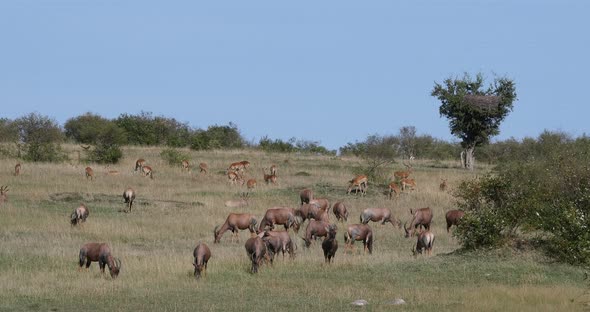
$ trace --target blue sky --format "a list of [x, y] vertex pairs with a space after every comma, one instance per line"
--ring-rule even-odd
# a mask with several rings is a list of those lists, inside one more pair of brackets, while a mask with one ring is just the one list
[[576, 136], [587, 133], [589, 110], [587, 91], [590, 71], [590, 1], [519, 1], [513, 0], [399, 1], [248, 1], [2, 0], [0, 6], [0, 117], [16, 118], [34, 111], [53, 117], [62, 124], [68, 119], [90, 111], [109, 118], [146, 111], [173, 118], [199, 128], [235, 122], [246, 139], [257, 141], [264, 135], [285, 140], [292, 137], [317, 141], [328, 148], [335, 149], [349, 142], [361, 141], [371, 134], [396, 134], [401, 126], [415, 126], [420, 133], [452, 141], [447, 121], [438, 115], [439, 103], [430, 94], [435, 81], [440, 82], [449, 77], [482, 72], [491, 81], [495, 75], [511, 77], [516, 82], [518, 98], [513, 111], [503, 123], [497, 139], [535, 137], [545, 129], [564, 131]]

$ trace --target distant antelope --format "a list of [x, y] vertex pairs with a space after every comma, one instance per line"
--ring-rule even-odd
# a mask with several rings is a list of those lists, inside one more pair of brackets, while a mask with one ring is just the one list
[[430, 257], [431, 254], [435, 238], [434, 234], [430, 231], [428, 230], [420, 233], [417, 239], [416, 247], [412, 250], [413, 255], [415, 256], [418, 254], [422, 254], [425, 249]]
[[129, 187], [124, 191], [123, 195], [124, 201], [127, 205], [128, 209], [128, 212], [131, 212], [132, 205], [134, 200], [136, 196], [136, 193], [134, 189], [130, 187]]
[[390, 200], [393, 198], [393, 194], [395, 194], [396, 199], [397, 198], [401, 192], [397, 182], [391, 182], [388, 186], [389, 191], [388, 195]]
[[322, 248], [324, 253], [325, 261], [326, 263], [330, 263], [334, 261], [334, 257], [336, 252], [338, 248], [338, 243], [336, 239], [337, 230], [337, 226], [334, 224], [329, 226], [326, 230], [327, 230], [327, 236], [322, 243]]
[[460, 210], [449, 210], [445, 215], [445, 217], [447, 225], [447, 231], [448, 233], [452, 225], [458, 226], [459, 222], [464, 217], [465, 213], [464, 211]]
[[277, 178], [277, 176], [272, 174], [267, 175], [263, 167], [263, 174], [264, 180], [266, 183], [267, 184], [271, 183], [276, 184]]
[[80, 248], [79, 257], [79, 264], [80, 270], [86, 263], [86, 269], [90, 268], [91, 262], [99, 262], [100, 271], [104, 274], [105, 270], [105, 265], [109, 267], [110, 274], [112, 278], [116, 278], [120, 272], [121, 266], [121, 262], [118, 258], [114, 258], [111, 253], [110, 247], [105, 243], [86, 243]]
[[9, 186], [0, 186], [0, 206], [3, 203], [8, 201], [7, 191], [9, 190], [8, 187]]
[[188, 171], [186, 172], [190, 172], [190, 165], [188, 161], [189, 160], [182, 160], [181, 163], [182, 169]]
[[406, 179], [402, 179], [401, 182], [402, 190], [405, 191], [407, 187], [410, 187], [411, 190], [414, 190], [416, 186], [416, 183], [414, 179], [404, 178]]
[[233, 184], [240, 183], [240, 185], [244, 185], [244, 181], [241, 176], [237, 173], [233, 171], [230, 171], [228, 170], [227, 174], [229, 182], [233, 185]]
[[366, 190], [368, 186], [368, 177], [365, 175], [358, 175], [353, 179], [349, 181], [350, 184], [348, 190], [347, 189], [347, 194], [351, 194], [350, 193], [355, 187], [359, 190], [360, 190], [362, 195], [366, 195]]
[[270, 166], [270, 174], [272, 175], [276, 175], [277, 171], [277, 166], [274, 164]]
[[78, 224], [78, 223], [82, 223], [86, 221], [86, 220], [89, 215], [89, 211], [87, 207], [83, 204], [81, 203], [79, 207], [77, 207], [71, 215], [70, 222], [71, 220], [71, 225], [74, 226]]
[[200, 163], [199, 165], [200, 173], [203, 172], [206, 174], [208, 173], [208, 165], [205, 163]]
[[149, 166], [143, 166], [141, 169], [144, 176], [149, 176], [151, 180], [152, 178], [153, 180], [153, 171], [151, 167]]
[[249, 179], [246, 183], [248, 191], [252, 190], [256, 187], [257, 183], [258, 182], [254, 179]]
[[19, 163], [18, 162], [15, 166], [15, 169], [14, 176], [16, 176], [20, 175], [21, 168], [21, 164]]
[[209, 248], [206, 243], [200, 243], [194, 248], [193, 254], [194, 260], [193, 265], [195, 269], [194, 274], [195, 278], [198, 279], [201, 277], [202, 272], [206, 273], [207, 264], [211, 256], [211, 252]]
[[404, 166], [408, 169], [405, 171], [398, 171], [394, 172], [394, 177], [401, 180], [401, 179], [405, 179], [409, 177], [409, 175], [413, 172], [413, 168], [412, 166], [407, 164], [404, 161]]
[[248, 199], [249, 195], [249, 193], [243, 193], [240, 198], [241, 199], [233, 200], [229, 200], [224, 203], [225, 206], [227, 207], [234, 208], [238, 208], [249, 205]]
[[145, 166], [146, 160], [141, 158], [139, 159], [137, 159], [135, 165], [135, 171], [137, 172], [139, 169], [141, 173], [142, 171], [143, 173], [142, 168]]
[[249, 167], [250, 163], [247, 161], [243, 161], [239, 162], [236, 162], [229, 165], [228, 170], [239, 172], [242, 172]]
[[445, 191], [447, 187], [447, 179], [441, 179], [441, 182], [439, 186], [440, 191]]
[[85, 175], [88, 181], [89, 177], [92, 181], [94, 178], [94, 173], [91, 167], [86, 167], [85, 170]]

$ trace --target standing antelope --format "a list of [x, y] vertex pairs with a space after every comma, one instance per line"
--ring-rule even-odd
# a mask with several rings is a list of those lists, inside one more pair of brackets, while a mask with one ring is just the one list
[[208, 165], [205, 163], [200, 163], [199, 165], [200, 173], [203, 172], [206, 174], [208, 173]]
[[0, 186], [0, 206], [3, 203], [8, 201], [7, 191], [9, 190], [8, 187], [9, 186]]
[[136, 173], [139, 169], [141, 173], [142, 171], [143, 173], [142, 168], [145, 166], [146, 160], [141, 158], [139, 159], [137, 159], [135, 165], [135, 171]]
[[249, 258], [252, 263], [251, 273], [258, 273], [258, 268], [264, 259], [269, 259], [268, 251], [265, 243], [262, 239], [264, 232], [261, 233], [253, 237], [248, 239], [245, 244], [245, 248], [247, 252]]
[[188, 161], [189, 160], [183, 160], [182, 159], [181, 164], [182, 169], [188, 171], [186, 172], [190, 172], [190, 165]]
[[100, 271], [104, 274], [105, 266], [109, 267], [110, 274], [112, 278], [116, 278], [120, 272], [121, 266], [121, 262], [118, 258], [114, 258], [111, 253], [110, 247], [105, 243], [86, 243], [80, 248], [79, 257], [79, 266], [80, 270], [86, 263], [86, 269], [90, 268], [91, 262], [99, 262]]
[[153, 171], [151, 167], [146, 165], [144, 165], [141, 169], [144, 176], [149, 176], [151, 180], [152, 178], [153, 180]]
[[276, 177], [277, 170], [277, 166], [274, 164], [270, 166], [270, 173], [271, 175], [275, 175]]
[[441, 179], [441, 182], [439, 186], [440, 191], [446, 191], [447, 185], [447, 179]]
[[249, 179], [246, 183], [246, 185], [249, 193], [250, 190], [252, 190], [256, 187], [257, 183], [258, 182], [254, 179]]
[[21, 168], [21, 164], [19, 163], [18, 162], [15, 166], [15, 169], [14, 176], [16, 176], [20, 175]]
[[347, 210], [347, 208], [343, 202], [338, 201], [338, 202], [335, 203], [333, 207], [333, 212], [336, 217], [337, 220], [340, 221], [347, 222], [347, 219], [349, 214]]
[[91, 181], [94, 179], [94, 173], [92, 168], [90, 167], [86, 167], [85, 170], [85, 175], [88, 181], [89, 177]]
[[131, 212], [132, 205], [134, 200], [136, 196], [136, 193], [134, 189], [130, 187], [129, 187], [124, 191], [123, 195], [124, 201], [127, 205], [128, 209], [129, 210], [124, 212]]
[[389, 193], [389, 199], [391, 200], [394, 193], [396, 198], [399, 197], [400, 191], [400, 189], [397, 182], [392, 182], [388, 185]]
[[464, 217], [465, 213], [465, 212], [461, 210], [451, 210], [446, 213], [445, 217], [447, 225], [447, 231], [448, 233], [452, 225], [458, 226], [460, 220]]
[[412, 190], [414, 190], [416, 186], [416, 183], [414, 179], [405, 178], [401, 180], [401, 187], [404, 192], [408, 186]]
[[265, 184], [271, 183], [276, 184], [277, 178], [277, 176], [272, 174], [267, 175], [264, 168], [263, 169], [263, 173], [264, 181], [267, 183]]
[[195, 248], [193, 252], [194, 261], [193, 263], [194, 269], [195, 267], [194, 275], [197, 280], [201, 277], [202, 272], [206, 273], [207, 264], [211, 256], [211, 252], [209, 248], [206, 243], [199, 242]]
[[310, 189], [306, 188], [300, 191], [300, 195], [301, 205], [305, 204], [305, 203], [309, 204], [312, 199], [313, 201], [313, 191]]
[[349, 181], [350, 184], [347, 190], [347, 194], [351, 194], [350, 193], [354, 188], [356, 188], [361, 191], [361, 195], [366, 195], [366, 190], [368, 186], [368, 177], [365, 175], [358, 175], [353, 179]]
[[244, 185], [244, 181], [241, 176], [237, 173], [233, 171], [229, 171], [228, 169], [227, 174], [229, 182], [233, 185], [237, 183], [240, 183], [240, 185]]
[[432, 209], [428, 207], [422, 208], [415, 211], [414, 212], [411, 208], [409, 213], [413, 216], [411, 222], [409, 231], [408, 228], [404, 223], [405, 236], [406, 238], [414, 235], [416, 229], [417, 229], [421, 226], [428, 230], [430, 229], [430, 225], [432, 221], [433, 216]]
[[373, 234], [372, 230], [368, 225], [364, 224], [351, 224], [353, 225], [348, 225], [346, 233], [344, 234], [345, 244], [346, 244], [345, 249], [352, 249], [355, 241], [363, 241], [364, 248], [364, 252], [369, 251], [369, 254], [372, 254], [373, 242]]
[[383, 225], [388, 222], [392, 224], [395, 228], [396, 224], [398, 228], [401, 228], [401, 222], [393, 217], [389, 208], [367, 208], [361, 213], [360, 217], [360, 221], [362, 224], [366, 224], [370, 221], [379, 222]]
[[404, 162], [403, 161], [404, 166], [408, 169], [405, 171], [398, 171], [394, 172], [394, 177], [400, 180], [408, 178], [411, 173], [413, 172], [413, 168], [412, 166], [407, 164]]
[[338, 243], [336, 239], [337, 229], [336, 225], [335, 224], [333, 225], [329, 225], [329, 226], [326, 230], [328, 234], [322, 243], [322, 248], [324, 253], [325, 261], [326, 263], [330, 263], [333, 262], [335, 254], [338, 248]]
[[79, 223], [83, 222], [87, 221], [86, 220], [89, 215], [89, 211], [87, 207], [82, 203], [81, 203], [79, 207], [77, 207], [71, 215], [70, 222], [71, 220], [71, 225], [74, 226]]
[[305, 242], [304, 246], [307, 247], [311, 246], [312, 239], [315, 239], [319, 237], [325, 237], [329, 234], [327, 228], [331, 225], [327, 222], [314, 220], [312, 220], [307, 224], [306, 230], [305, 237], [301, 237]]
[[262, 239], [266, 242], [267, 247], [273, 254], [273, 259], [275, 254], [280, 251], [283, 254], [283, 260], [286, 251], [291, 259], [295, 258], [295, 253], [294, 244], [287, 231], [265, 231]]
[[272, 231], [275, 224], [283, 225], [287, 231], [289, 228], [293, 228], [294, 232], [298, 233], [301, 224], [300, 217], [298, 217], [294, 208], [278, 207], [267, 209], [267, 210], [259, 225], [259, 232], [265, 231], [264, 230], [267, 225]]
[[220, 226], [216, 226], [214, 229], [214, 243], [219, 243], [222, 236], [228, 230], [232, 231], [232, 241], [234, 237], [239, 241], [239, 230], [249, 229], [250, 233], [255, 233], [255, 229], [257, 222], [255, 216], [251, 214], [241, 213], [230, 213], [226, 219], [224, 224]]
[[417, 239], [417, 242], [415, 247], [412, 251], [413, 255], [417, 257], [417, 254], [422, 254], [424, 249], [426, 250], [428, 255], [430, 256], [431, 254], [435, 238], [434, 234], [430, 231], [428, 230], [420, 233]]

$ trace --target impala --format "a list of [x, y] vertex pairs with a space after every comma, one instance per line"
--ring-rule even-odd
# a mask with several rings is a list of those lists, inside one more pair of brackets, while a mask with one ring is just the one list
[[21, 164], [19, 163], [18, 162], [15, 166], [15, 169], [14, 176], [16, 176], [20, 175], [21, 168]]
[[153, 180], [153, 171], [151, 167], [146, 165], [144, 166], [143, 166], [141, 170], [144, 175], [145, 176], [149, 176], [151, 180], [152, 178]]
[[105, 243], [86, 243], [80, 248], [79, 257], [79, 264], [80, 270], [86, 263], [86, 269], [90, 268], [91, 262], [99, 262], [100, 271], [104, 274], [105, 270], [105, 265], [109, 267], [110, 274], [112, 278], [116, 278], [120, 272], [121, 266], [121, 262], [118, 258], [114, 258], [111, 253], [110, 247]]
[[401, 192], [397, 182], [391, 182], [388, 186], [389, 192], [388, 194], [390, 201], [393, 197], [393, 195], [394, 193], [396, 198], [399, 197], [400, 192]]
[[347, 194], [351, 194], [349, 193], [355, 188], [357, 188], [357, 190], [360, 190], [362, 195], [366, 195], [366, 190], [368, 186], [368, 177], [365, 175], [359, 175], [354, 178], [355, 179], [349, 180], [350, 184], [347, 190]]
[[263, 169], [263, 174], [264, 180], [267, 184], [270, 183], [276, 184], [277, 178], [277, 176], [272, 174], [267, 175], [264, 168]]
[[91, 181], [94, 179], [94, 173], [91, 167], [86, 167], [85, 170], [85, 175], [88, 181], [89, 177]]
[[141, 159], [137, 159], [135, 165], [135, 171], [137, 172], [139, 169], [141, 173], [142, 172], [144, 171], [140, 170], [144, 167], [146, 162], [145, 159], [139, 158]]
[[439, 186], [440, 191], [446, 191], [447, 185], [447, 179], [441, 179], [441, 182]]
[[199, 242], [195, 248], [193, 252], [194, 262], [193, 260], [193, 265], [195, 269], [194, 274], [195, 278], [198, 279], [201, 277], [202, 272], [206, 273], [207, 264], [211, 256], [211, 252], [207, 244]]
[[228, 169], [227, 174], [229, 182], [233, 185], [237, 183], [240, 183], [240, 185], [244, 185], [244, 181], [241, 176], [237, 173], [233, 171], [229, 171]]
[[414, 190], [416, 186], [416, 183], [414, 179], [404, 178], [406, 179], [402, 179], [401, 182], [402, 190], [405, 191], [407, 187], [410, 187], [411, 190]]
[[186, 172], [190, 172], [190, 165], [188, 161], [189, 160], [183, 160], [182, 159], [181, 164], [182, 169], [188, 171]]
[[272, 175], [276, 175], [277, 171], [277, 166], [274, 164], [270, 166], [270, 174]]
[[80, 206], [76, 208], [72, 214], [71, 215], [71, 225], [74, 226], [79, 223], [84, 222], [85, 222], [89, 214], [89, 210], [88, 209], [84, 204], [80, 204]]
[[128, 209], [128, 212], [131, 212], [132, 205], [134, 200], [136, 196], [136, 193], [134, 189], [130, 187], [129, 187], [124, 191], [123, 195], [124, 201], [127, 205]]
[[413, 216], [411, 222], [409, 231], [408, 228], [404, 223], [405, 236], [406, 238], [414, 235], [416, 229], [421, 226], [428, 230], [430, 229], [430, 225], [432, 221], [433, 216], [432, 209], [428, 207], [422, 208], [415, 211], [414, 212], [411, 208], [409, 213]]
[[8, 187], [9, 186], [0, 186], [0, 206], [3, 203], [8, 201], [7, 191], [9, 190]]
[[248, 191], [252, 190], [256, 187], [257, 183], [258, 182], [254, 179], [249, 179], [246, 183], [246, 184]]
[[206, 174], [208, 173], [208, 165], [205, 163], [200, 163], [199, 165], [200, 173], [203, 172]]
[[404, 162], [403, 161], [404, 166], [408, 169], [405, 171], [398, 171], [394, 172], [394, 177], [401, 180], [401, 179], [405, 179], [409, 177], [409, 175], [413, 172], [413, 168], [412, 166], [407, 164]]

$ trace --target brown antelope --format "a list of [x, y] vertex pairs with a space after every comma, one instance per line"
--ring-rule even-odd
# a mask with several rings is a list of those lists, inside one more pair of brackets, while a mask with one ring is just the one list
[[21, 164], [19, 163], [18, 162], [15, 166], [14, 176], [19, 176], [20, 174], [21, 168]]
[[94, 179], [94, 173], [92, 168], [90, 167], [86, 167], [85, 170], [85, 175], [88, 181], [89, 177], [91, 181]]
[[239, 230], [249, 229], [250, 233], [255, 233], [255, 229], [257, 222], [255, 216], [251, 214], [241, 213], [230, 213], [226, 219], [225, 223], [220, 226], [216, 226], [214, 230], [214, 243], [219, 243], [222, 236], [228, 230], [232, 231], [232, 236], [231, 241], [235, 237], [238, 242], [239, 240]]
[[460, 210], [449, 210], [445, 215], [445, 217], [447, 225], [447, 232], [449, 232], [449, 230], [453, 225], [458, 226], [460, 220], [464, 217], [465, 213], [464, 211]]
[[260, 265], [265, 258], [270, 260], [267, 249], [266, 244], [262, 239], [264, 232], [261, 233], [253, 237], [248, 239], [245, 244], [245, 248], [249, 258], [252, 263], [251, 273], [257, 273]]
[[260, 223], [259, 232], [265, 231], [264, 230], [267, 225], [272, 231], [275, 224], [284, 226], [287, 232], [289, 228], [293, 228], [294, 232], [298, 233], [301, 224], [300, 217], [296, 217], [296, 211], [294, 208], [278, 207], [267, 209], [265, 214]]
[[190, 165], [188, 161], [189, 160], [182, 160], [181, 163], [182, 170], [187, 170], [185, 171], [190, 172]]
[[322, 248], [324, 253], [325, 261], [326, 263], [330, 263], [333, 262], [335, 254], [338, 248], [338, 243], [336, 239], [337, 229], [336, 225], [335, 224], [333, 225], [329, 225], [329, 226], [326, 230], [328, 234], [322, 243]]
[[242, 172], [249, 167], [250, 163], [247, 161], [239, 161], [241, 162], [237, 162], [230, 164], [228, 170], [238, 172]]
[[311, 203], [309, 204], [317, 206], [318, 208], [322, 210], [327, 211], [330, 209], [330, 204], [328, 199], [324, 198], [315, 198], [309, 202]]
[[360, 221], [362, 224], [366, 224], [370, 221], [379, 222], [383, 225], [388, 222], [392, 224], [395, 227], [401, 228], [401, 222], [393, 217], [389, 208], [367, 208], [361, 213], [360, 217]]
[[247, 193], [243, 193], [245, 194], [242, 194], [241, 198], [236, 200], [229, 200], [224, 203], [225, 206], [231, 208], [238, 208], [242, 207], [247, 206], [249, 205], [248, 198], [249, 194]]
[[8, 186], [0, 186], [0, 206], [3, 203], [8, 201], [8, 197], [7, 193], [8, 189], [9, 191]]
[[422, 226], [427, 230], [430, 230], [430, 225], [432, 221], [433, 216], [432, 209], [428, 207], [422, 208], [415, 211], [414, 212], [411, 208], [409, 213], [413, 216], [411, 222], [409, 229], [404, 223], [405, 236], [406, 238], [414, 235], [416, 229]]
[[333, 212], [336, 217], [337, 221], [347, 222], [347, 219], [349, 215], [347, 208], [343, 202], [338, 201], [334, 204], [333, 208]]
[[347, 230], [344, 235], [345, 243], [345, 249], [352, 249], [355, 241], [363, 241], [364, 248], [364, 252], [369, 251], [369, 254], [372, 254], [373, 242], [373, 234], [372, 230], [368, 225], [362, 224], [353, 224], [347, 226]]
[[416, 186], [416, 183], [414, 179], [413, 179], [406, 178], [401, 180], [401, 187], [404, 192], [408, 186], [412, 190], [414, 190]]
[[300, 191], [300, 195], [301, 205], [310, 203], [311, 200], [313, 200], [313, 191], [310, 189], [306, 188]]
[[136, 193], [134, 189], [130, 187], [129, 187], [124, 191], [123, 195], [124, 201], [127, 205], [128, 209], [128, 211], [125, 210], [125, 212], [131, 212], [132, 205], [134, 200], [136, 196]]
[[249, 179], [246, 183], [246, 185], [249, 193], [250, 190], [252, 190], [256, 187], [257, 183], [258, 182], [254, 179]]
[[270, 260], [274, 259], [274, 255], [281, 251], [284, 260], [285, 253], [288, 253], [290, 258], [293, 259], [295, 258], [295, 251], [293, 242], [287, 231], [265, 231], [262, 238], [265, 242], [269, 251], [272, 255]]
[[328, 208], [323, 208], [318, 205], [316, 205], [312, 203], [313, 204], [309, 204], [308, 218], [320, 221], [324, 221], [328, 222], [329, 220]]
[[146, 164], [146, 160], [141, 158], [139, 159], [137, 159], [135, 165], [135, 171], [136, 173], [139, 169], [141, 173], [142, 171], [143, 173], [142, 169], [145, 165]]
[[420, 233], [417, 239], [416, 247], [412, 249], [413, 256], [417, 256], [417, 254], [422, 254], [425, 249], [430, 257], [431, 254], [435, 238], [434, 234], [431, 231], [427, 230]]
[[211, 256], [211, 252], [209, 248], [206, 243], [199, 242], [193, 251], [193, 255], [194, 259], [193, 264], [195, 270], [194, 275], [197, 280], [201, 277], [201, 273], [206, 273], [207, 264]]
[[229, 182], [233, 185], [237, 184], [235, 183], [240, 183], [240, 185], [244, 185], [244, 181], [241, 176], [237, 173], [233, 171], [228, 171], [227, 174]]
[[79, 207], [77, 207], [71, 215], [71, 225], [74, 226], [78, 224], [79, 223], [85, 222], [87, 218], [89, 215], [89, 211], [87, 207], [82, 203], [81, 203]]
[[263, 169], [263, 175], [265, 183], [267, 184], [271, 183], [276, 184], [277, 180], [277, 176], [272, 174], [267, 175], [264, 168]]
[[394, 172], [394, 176], [395, 178], [400, 180], [405, 179], [407, 179], [412, 172], [413, 172], [413, 168], [412, 166], [407, 164], [404, 162], [403, 161], [404, 166], [408, 169], [405, 171], [396, 171]]
[[440, 191], [446, 191], [447, 187], [447, 179], [441, 179], [441, 182], [439, 186]]
[[368, 186], [368, 177], [365, 175], [358, 175], [353, 179], [349, 181], [350, 184], [347, 190], [347, 194], [351, 194], [349, 193], [355, 188], [361, 191], [361, 195], [366, 195], [366, 190]]
[[270, 173], [271, 175], [275, 175], [276, 177], [277, 170], [277, 166], [274, 164], [270, 166]]
[[388, 186], [389, 191], [388, 195], [390, 200], [393, 198], [393, 194], [395, 194], [396, 199], [397, 198], [401, 192], [397, 182], [391, 182]]
[[152, 178], [153, 180], [153, 171], [151, 167], [146, 165], [144, 165], [141, 169], [144, 176], [149, 176], [151, 180]]
[[307, 247], [311, 246], [312, 239], [316, 239], [319, 237], [326, 237], [328, 233], [327, 228], [331, 225], [327, 222], [321, 221], [311, 220], [308, 224], [306, 228], [306, 232], [304, 237], [300, 237], [304, 240], [304, 246]]
[[200, 173], [203, 172], [206, 174], [208, 173], [208, 165], [205, 163], [200, 163], [199, 165]]
[[85, 263], [86, 269], [90, 268], [91, 262], [99, 262], [100, 271], [104, 274], [105, 266], [109, 267], [110, 274], [112, 278], [116, 278], [120, 272], [121, 268], [121, 262], [118, 258], [114, 258], [111, 253], [110, 247], [105, 243], [86, 243], [80, 248], [79, 257], [79, 268], [81, 269]]

